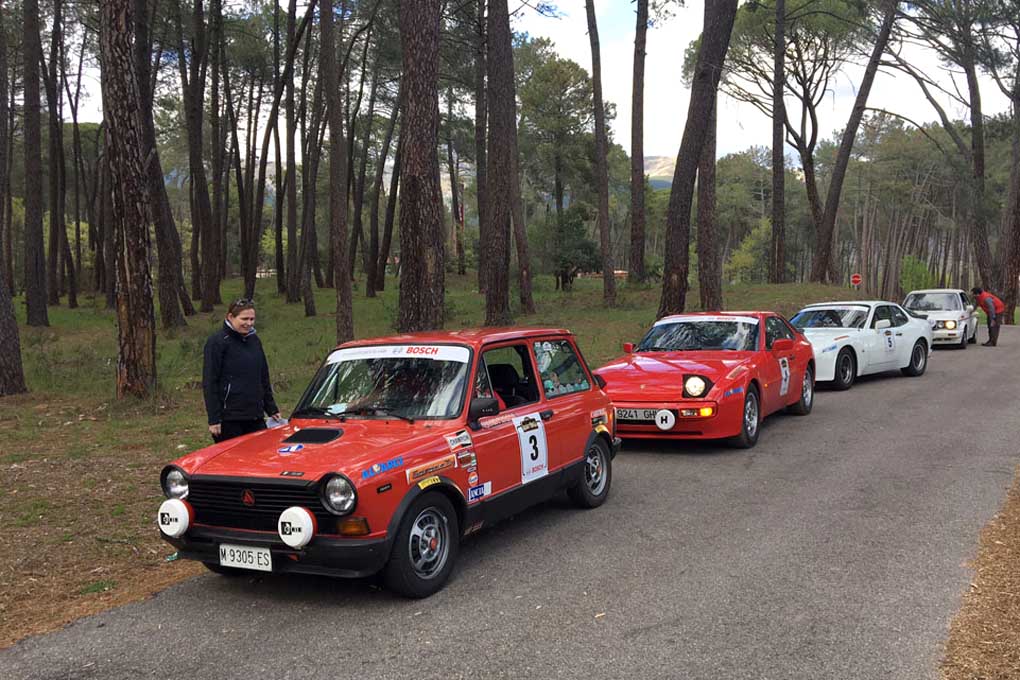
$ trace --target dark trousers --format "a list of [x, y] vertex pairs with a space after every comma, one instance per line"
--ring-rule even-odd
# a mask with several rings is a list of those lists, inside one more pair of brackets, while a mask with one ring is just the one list
[[996, 315], [994, 322], [990, 318], [988, 321], [988, 326], [989, 340], [986, 344], [993, 346], [997, 346], [997, 342], [1000, 331], [1002, 320], [1002, 315]]
[[257, 431], [266, 429], [266, 425], [264, 419], [261, 418], [253, 420], [235, 421], [231, 420], [221, 422], [221, 435], [212, 437], [217, 444], [218, 443], [237, 437]]

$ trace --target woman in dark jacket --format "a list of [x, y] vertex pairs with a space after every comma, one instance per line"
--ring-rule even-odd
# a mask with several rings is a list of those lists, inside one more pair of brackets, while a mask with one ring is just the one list
[[254, 328], [255, 312], [253, 300], [241, 299], [232, 303], [228, 309], [223, 326], [209, 337], [204, 347], [203, 387], [209, 430], [216, 443], [265, 428], [264, 415], [280, 416], [272, 391], [267, 360]]

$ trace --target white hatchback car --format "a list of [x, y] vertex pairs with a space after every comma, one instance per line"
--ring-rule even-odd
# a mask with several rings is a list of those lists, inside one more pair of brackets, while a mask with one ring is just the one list
[[859, 376], [899, 369], [906, 376], [920, 376], [925, 372], [933, 343], [933, 334], [929, 322], [912, 316], [898, 304], [881, 301], [850, 301], [813, 304], [804, 308], [791, 319], [791, 324], [804, 334], [813, 347], [816, 367], [816, 381], [831, 382], [836, 389], [848, 389]]
[[978, 316], [973, 303], [965, 291], [958, 289], [929, 289], [913, 291], [906, 296], [903, 306], [913, 315], [928, 320], [932, 326], [935, 345], [946, 345], [966, 349], [967, 344], [977, 342]]

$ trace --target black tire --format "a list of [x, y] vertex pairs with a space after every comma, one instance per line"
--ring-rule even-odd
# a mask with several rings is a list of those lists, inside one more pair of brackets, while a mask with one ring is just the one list
[[596, 508], [603, 504], [608, 497], [610, 490], [612, 478], [612, 457], [610, 448], [603, 437], [597, 435], [586, 451], [580, 481], [568, 489], [568, 495], [577, 506], [586, 509]]
[[966, 350], [968, 345], [966, 327], [965, 327], [963, 335], [960, 342], [956, 347], [961, 350]]
[[395, 539], [391, 555], [384, 569], [384, 582], [389, 590], [409, 598], [425, 598], [440, 590], [446, 583], [453, 569], [459, 550], [460, 529], [457, 513], [448, 498], [441, 493], [429, 492], [418, 497], [406, 511]]
[[911, 352], [910, 361], [906, 367], [901, 369], [903, 375], [911, 377], [917, 377], [923, 375], [926, 369], [928, 361], [928, 349], [924, 340], [918, 340], [913, 347]]
[[248, 570], [223, 566], [217, 563], [203, 562], [202, 564], [210, 571], [222, 576], [233, 577], [233, 578], [252, 575], [255, 572]]
[[977, 327], [975, 327], [975, 331], [974, 332], [971, 336], [968, 341], [968, 344], [976, 344], [977, 342]]
[[854, 383], [856, 378], [857, 368], [856, 357], [852, 349], [844, 348], [839, 353], [835, 361], [835, 372], [832, 384], [835, 390], [848, 390]]
[[[749, 385], [746, 391], [741, 420], [742, 426], [740, 434], [730, 440], [734, 447], [746, 449], [753, 448], [757, 443], [760, 432], [760, 427], [762, 420], [761, 413], [760, 398], [757, 388], [753, 385]], [[749, 411], [750, 405], [753, 405], [754, 415], [753, 426]]]
[[812, 409], [815, 391], [814, 368], [809, 364], [805, 371], [802, 381], [801, 397], [796, 403], [787, 407], [788, 412], [795, 415], [802, 416], [809, 415]]

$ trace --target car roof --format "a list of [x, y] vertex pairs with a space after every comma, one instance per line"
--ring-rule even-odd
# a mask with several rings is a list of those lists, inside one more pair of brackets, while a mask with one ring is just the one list
[[938, 289], [922, 289], [910, 291], [907, 295], [918, 293], [954, 293], [958, 294], [968, 292], [961, 289], [940, 288]]
[[736, 317], [741, 316], [745, 317], [750, 316], [775, 315], [775, 312], [765, 311], [705, 311], [701, 312], [688, 312], [670, 315], [663, 317], [657, 320], [659, 322], [675, 319], [704, 316], [704, 317], [727, 316], [732, 316]]
[[492, 328], [476, 328], [447, 331], [427, 331], [364, 339], [351, 341], [338, 345], [339, 348], [386, 344], [455, 344], [479, 347], [485, 344], [555, 335], [562, 336], [574, 336], [570, 331], [562, 328], [524, 327], [496, 327]]
[[898, 303], [888, 301], [876, 300], [849, 300], [845, 301], [833, 301], [814, 303], [805, 306], [804, 308], [838, 306], [864, 306], [871, 307], [883, 304], [891, 304], [898, 305]]

